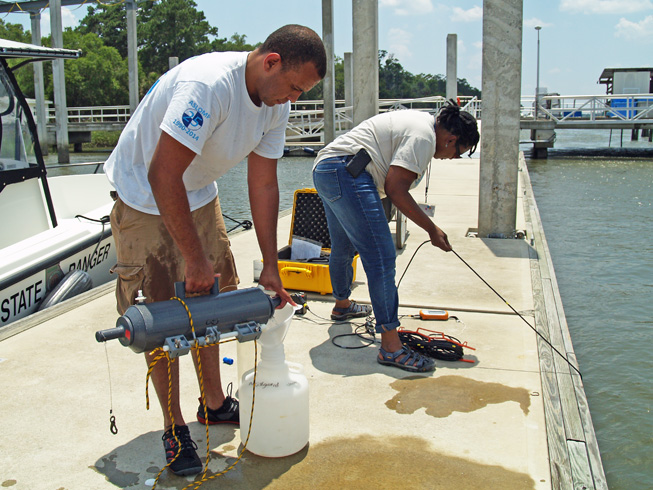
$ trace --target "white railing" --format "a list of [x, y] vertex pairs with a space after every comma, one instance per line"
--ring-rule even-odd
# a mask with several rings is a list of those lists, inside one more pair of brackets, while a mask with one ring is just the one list
[[[321, 138], [324, 125], [323, 100], [302, 101], [292, 104], [286, 135], [286, 140], [290, 142], [302, 140], [309, 138]], [[384, 112], [394, 110], [412, 109], [434, 113], [438, 112], [446, 102], [446, 98], [439, 96], [412, 99], [384, 99], [379, 101], [379, 111]], [[335, 130], [338, 134], [353, 128], [352, 106], [344, 106], [344, 101], [336, 101], [335, 116]], [[476, 118], [480, 118], [481, 101], [474, 97], [462, 96], [459, 97], [462, 108], [473, 114]]]
[[[653, 119], [653, 94], [627, 94], [586, 96], [566, 96], [554, 95], [540, 96], [537, 111], [537, 120], [552, 120], [558, 123], [570, 122], [573, 120], [600, 121], [615, 120], [627, 122], [649, 121]], [[521, 119], [534, 119], [535, 111], [535, 96], [521, 96]]]
[[[286, 127], [286, 141], [292, 142], [302, 140], [306, 138], [321, 138], [324, 127], [323, 101], [301, 101], [297, 103], [292, 104], [287, 129]], [[335, 117], [335, 130], [337, 134], [350, 130], [353, 124], [352, 113], [352, 107], [344, 106], [342, 101], [336, 102]]]
[[[431, 112], [436, 114], [447, 102], [447, 98], [440, 96], [427, 97], [410, 99], [385, 99], [379, 101], [379, 108], [380, 112], [391, 110], [411, 109]], [[458, 101], [462, 109], [471, 113], [476, 117], [480, 116], [481, 101], [475, 97], [467, 96], [459, 96]]]
[[[591, 95], [564, 96], [558, 95], [539, 96], [538, 120], [551, 120], [557, 124], [579, 120], [592, 121], [608, 121], [641, 122], [653, 120], [653, 93], [645, 94]], [[320, 136], [324, 128], [323, 113], [323, 101], [319, 100], [302, 101], [292, 104], [286, 138], [290, 141]], [[130, 117], [130, 108], [126, 104], [115, 106], [85, 107], [68, 107], [68, 123], [73, 124], [96, 123], [126, 123]], [[437, 113], [446, 102], [446, 98], [439, 96], [410, 99], [384, 99], [379, 101], [379, 112], [392, 110], [412, 109]], [[340, 133], [352, 128], [353, 123], [353, 107], [344, 105], [344, 101], [336, 101], [335, 118], [336, 133]], [[475, 97], [459, 96], [461, 108], [481, 120], [481, 101]], [[534, 119], [535, 107], [535, 96], [521, 96], [521, 120]], [[48, 104], [48, 124], [55, 124], [55, 108]]]
[[[68, 124], [99, 123], [126, 123], [131, 117], [129, 105], [118, 105], [116, 106], [75, 107], [68, 107]], [[55, 111], [54, 107], [48, 107], [48, 124], [55, 124]]]

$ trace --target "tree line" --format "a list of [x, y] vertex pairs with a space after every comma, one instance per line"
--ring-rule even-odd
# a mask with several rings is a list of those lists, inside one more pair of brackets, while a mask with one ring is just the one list
[[[66, 28], [63, 33], [64, 48], [82, 50], [82, 56], [76, 60], [66, 60], [64, 64], [67, 103], [68, 107], [123, 105], [129, 104], [126, 14], [124, 3], [110, 5], [101, 4], [87, 7], [87, 14], [76, 28]], [[178, 57], [180, 62], [191, 57], [214, 51], [251, 51], [261, 43], [249, 44], [245, 35], [235, 33], [228, 38], [220, 38], [216, 27], [211, 26], [193, 0], [148, 0], [138, 3], [137, 22], [139, 93], [141, 98], [156, 80], [168, 69], [169, 57]], [[446, 78], [441, 75], [421, 74], [415, 75], [405, 70], [395, 56], [384, 51], [379, 51], [379, 97], [383, 99], [424, 97], [446, 94]], [[18, 24], [6, 23], [0, 19], [0, 38], [31, 44], [31, 33]], [[34, 97], [33, 70], [22, 67], [15, 73], [27, 97]], [[336, 58], [335, 71], [335, 85], [336, 99], [344, 99], [344, 64], [342, 58]], [[458, 79], [458, 95], [481, 96], [480, 90], [470, 86], [466, 79]], [[44, 69], [45, 98], [53, 101], [54, 93], [51, 70]], [[322, 100], [322, 82], [300, 97], [304, 100]], [[51, 46], [51, 36], [42, 38], [43, 46]]]

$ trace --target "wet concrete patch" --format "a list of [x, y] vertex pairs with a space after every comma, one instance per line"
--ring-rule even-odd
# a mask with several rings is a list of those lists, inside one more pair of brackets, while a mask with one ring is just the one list
[[526, 490], [535, 488], [535, 481], [528, 475], [497, 466], [486, 465], [434, 451], [425, 440], [412, 436], [377, 437], [364, 435], [353, 438], [331, 439], [304, 449], [297, 454], [284, 458], [274, 459], [257, 457], [247, 452], [233, 470], [203, 484], [201, 489], [243, 489], [260, 488], [284, 490], [291, 489], [353, 489], [408, 488], [449, 489], [454, 488], [477, 489], [500, 488], [504, 490]]
[[[165, 463], [164, 454], [161, 443], [161, 431], [153, 431], [141, 435], [97, 458], [94, 465], [88, 467], [103, 476], [107, 481], [119, 488], [150, 488], [145, 483], [154, 480]], [[235, 448], [234, 444], [226, 441], [233, 441], [237, 428], [233, 426], [226, 427], [218, 426], [212, 432], [211, 443], [224, 444], [219, 450], [211, 451], [211, 458], [210, 467], [221, 469], [228, 467], [233, 460], [231, 455], [223, 455], [227, 447]], [[156, 487], [162, 490], [169, 488], [182, 489], [193, 481], [192, 477], [179, 477], [168, 471], [163, 471]], [[198, 453], [203, 462], [206, 458], [205, 427], [196, 423], [190, 423], [191, 432], [199, 446]]]
[[95, 466], [91, 466], [90, 468], [104, 475], [108, 481], [121, 488], [128, 487], [139, 483], [139, 473], [118, 470], [116, 462], [117, 456], [115, 453], [101, 459], [103, 466], [101, 467], [96, 464]]
[[525, 388], [515, 388], [497, 383], [490, 383], [478, 381], [460, 376], [442, 376], [434, 378], [412, 377], [401, 379], [393, 382], [389, 385], [398, 392], [394, 397], [386, 402], [386, 406], [402, 414], [411, 414], [422, 408], [426, 408], [426, 414], [440, 418], [449, 416], [454, 412], [463, 412], [467, 413], [481, 409], [490, 404], [496, 404], [508, 402], [515, 402], [519, 404], [524, 414], [528, 414], [530, 403], [530, 394]]

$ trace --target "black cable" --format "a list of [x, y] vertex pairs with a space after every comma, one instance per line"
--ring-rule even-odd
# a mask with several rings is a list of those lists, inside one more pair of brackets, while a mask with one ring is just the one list
[[397, 289], [399, 289], [399, 285], [400, 285], [402, 280], [413, 260], [417, 253], [424, 244], [430, 243], [430, 240], [426, 240], [419, 245], [413, 254], [406, 267], [402, 275], [397, 284]]
[[[374, 336], [374, 332], [373, 327], [371, 328], [367, 327], [371, 324], [372, 319], [373, 318], [369, 317], [364, 326], [369, 336], [371, 331], [372, 339], [367, 338], [360, 335], [357, 330], [352, 333], [338, 335], [332, 338], [332, 343], [338, 347], [346, 349], [356, 349], [366, 347], [373, 344], [375, 341]], [[355, 347], [347, 347], [340, 345], [335, 342], [335, 339], [341, 337], [345, 337], [348, 336], [357, 336], [369, 342], [363, 346]], [[418, 246], [409, 261], [402, 275], [397, 284], [397, 289], [398, 289], [404, 276], [420, 248], [431, 241], [427, 240]], [[324, 319], [325, 321], [329, 320]], [[315, 313], [313, 313], [316, 317]]]
[[223, 213], [222, 216], [236, 223], [238, 223], [234, 227], [226, 231], [229, 233], [234, 230], [241, 226], [246, 230], [251, 229], [253, 225], [251, 221], [247, 220], [239, 221], [235, 219], [230, 217]]
[[110, 222], [110, 218], [107, 214], [99, 219], [92, 218], [81, 215], [75, 215], [75, 218], [82, 219], [93, 222], [102, 223], [102, 230], [100, 234], [100, 237], [97, 243], [93, 252], [90, 257], [92, 258], [94, 254], [96, 254], [98, 250], [100, 244], [105, 237], [104, 235], [105, 229], [105, 225]]
[[463, 345], [456, 338], [443, 334], [443, 339], [435, 339], [417, 332], [413, 332], [402, 330], [397, 331], [401, 342], [416, 351], [424, 355], [437, 359], [448, 361], [457, 361], [462, 359], [464, 355], [463, 350]]
[[486, 281], [456, 252], [453, 249], [452, 252], [483, 282], [516, 314], [548, 345], [561, 357], [566, 361], [568, 365], [574, 369], [579, 375], [582, 380], [582, 375], [576, 366], [575, 366], [557, 349], [534, 327], [514, 308]]
[[349, 323], [355, 325], [353, 326], [362, 327], [366, 324], [354, 323], [350, 322], [352, 321], [346, 320], [340, 320], [336, 321], [322, 317], [314, 312], [306, 305], [306, 310], [314, 316], [323, 322], [319, 322], [312, 319], [308, 318], [304, 315], [296, 315], [297, 320], [304, 320], [313, 323], [317, 325], [329, 325], [342, 324]]
[[[358, 323], [353, 323], [348, 320], [335, 321], [321, 317], [315, 313], [307, 306], [307, 312], [310, 312], [314, 316], [323, 321], [322, 323], [303, 316], [299, 316], [300, 319], [312, 322], [318, 325], [329, 325], [349, 323], [355, 326], [355, 331], [351, 333], [340, 334], [331, 338], [331, 342], [337, 347], [344, 349], [358, 349], [366, 347], [375, 343], [374, 332], [372, 326], [372, 330], [371, 338], [363, 335], [360, 330], [365, 327], [366, 334], [370, 335], [370, 327], [372, 324], [372, 317], [368, 317], [364, 324]], [[363, 345], [355, 347], [349, 347], [337, 343], [336, 339], [349, 336], [356, 336], [367, 343]]]
[[[353, 333], [341, 334], [334, 336], [331, 340], [334, 346], [344, 349], [359, 349], [364, 348], [375, 343], [376, 342], [374, 336], [370, 337], [363, 336], [363, 335], [360, 331], [361, 328], [365, 328], [367, 333], [368, 331], [365, 325], [361, 326], [359, 325]], [[367, 343], [360, 346], [346, 346], [336, 343], [336, 339], [342, 337], [347, 337], [350, 336], [356, 336]]]
[[[563, 359], [564, 359], [571, 368], [577, 372], [582, 380], [582, 375], [578, 368], [568, 360], [566, 356], [564, 355], [554, 346], [514, 308], [483, 278], [452, 248], [452, 252], [484, 283], [517, 315], [549, 346]], [[399, 287], [399, 284], [403, 278], [417, 253], [422, 246], [431, 241], [427, 240], [420, 244], [414, 253], [406, 267], [398, 283], [397, 288]]]

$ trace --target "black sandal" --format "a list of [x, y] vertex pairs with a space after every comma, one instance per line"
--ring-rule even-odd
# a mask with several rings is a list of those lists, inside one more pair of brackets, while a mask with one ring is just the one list
[[345, 308], [334, 307], [333, 311], [339, 314], [331, 313], [331, 319], [338, 321], [346, 320], [350, 318], [356, 318], [365, 317], [371, 314], [372, 310], [371, 306], [367, 305], [361, 305], [352, 300], [350, 303], [349, 307]]
[[[378, 350], [381, 357], [377, 357], [377, 360], [380, 364], [392, 366], [412, 372], [427, 372], [435, 370], [435, 360], [429, 357], [422, 355], [415, 351], [404, 345], [400, 350], [393, 352], [388, 352], [381, 348]], [[403, 355], [403, 357], [399, 360], [397, 359]]]

